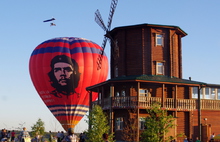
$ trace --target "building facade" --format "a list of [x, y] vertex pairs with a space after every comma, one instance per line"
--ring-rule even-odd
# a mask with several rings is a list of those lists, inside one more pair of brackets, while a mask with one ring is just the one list
[[[92, 92], [98, 92], [98, 100], [91, 103], [91, 107], [96, 104], [100, 105], [109, 117], [109, 123], [117, 141], [128, 141], [128, 139], [132, 139], [134, 141], [139, 141], [141, 132], [145, 129], [143, 119], [147, 114], [146, 109], [150, 109], [151, 105], [156, 101], [161, 103], [161, 107], [168, 110], [168, 115], [174, 115], [176, 127], [170, 131], [170, 135], [174, 136], [180, 133], [184, 133], [187, 137], [195, 139], [197, 137], [205, 141], [213, 131], [217, 133], [219, 130], [220, 122], [218, 122], [218, 114], [220, 114], [220, 85], [211, 84], [182, 78], [182, 46], [181, 39], [187, 35], [183, 30], [176, 26], [144, 24], [130, 26], [118, 27], [109, 32], [108, 36], [109, 36], [111, 40], [110, 79], [104, 82], [88, 87], [87, 89], [90, 93], [90, 98], [92, 98]], [[136, 126], [134, 130], [129, 131], [129, 137], [126, 138], [126, 126], [131, 125]], [[177, 140], [184, 140], [183, 136]]]

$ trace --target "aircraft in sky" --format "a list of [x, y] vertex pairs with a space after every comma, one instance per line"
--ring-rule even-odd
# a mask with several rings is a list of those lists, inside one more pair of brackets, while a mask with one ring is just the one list
[[[45, 20], [42, 22], [47, 22], [54, 21], [56, 19], [54, 18], [50, 18], [52, 19]], [[50, 22], [50, 26], [56, 26], [56, 24], [52, 22], [51, 24]]]

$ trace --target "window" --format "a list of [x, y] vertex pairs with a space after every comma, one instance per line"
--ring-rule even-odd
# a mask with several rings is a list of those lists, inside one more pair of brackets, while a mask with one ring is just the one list
[[[198, 99], [198, 87], [193, 87], [192, 90], [192, 98]], [[203, 88], [201, 88], [200, 91], [200, 99], [204, 99], [203, 92]]]
[[192, 98], [198, 98], [198, 87], [193, 87], [192, 90]]
[[220, 89], [217, 89], [217, 99], [220, 100]]
[[116, 95], [117, 98], [118, 96], [119, 98], [120, 94], [117, 90]]
[[115, 70], [115, 77], [118, 77], [118, 67], [116, 65]]
[[162, 62], [156, 62], [156, 74], [159, 75], [164, 75], [164, 63]]
[[203, 89], [205, 88], [201, 88], [200, 91], [200, 99], [204, 99], [203, 92], [204, 92]]
[[122, 90], [121, 92], [122, 102], [125, 103], [126, 101], [126, 96], [125, 98], [126, 94], [125, 90]]
[[147, 99], [146, 97], [150, 97], [150, 92], [146, 89], [139, 89], [139, 101], [145, 102]]
[[125, 90], [122, 90], [121, 92], [121, 96], [124, 97], [126, 96]]
[[147, 97], [151, 97], [148, 95], [148, 90], [146, 89], [139, 89], [139, 96]]
[[123, 128], [123, 117], [120, 117], [116, 118], [116, 130], [122, 130]]
[[125, 97], [126, 95], [126, 94], [125, 90], [120, 90], [122, 91], [116, 91], [115, 94], [116, 97]]
[[[219, 88], [215, 88], [205, 87], [206, 88], [201, 88], [200, 91], [200, 98], [203, 99], [209, 99], [216, 100], [216, 99], [220, 100], [220, 90]], [[198, 96], [198, 87], [192, 87], [192, 98], [196, 98], [197, 100]]]
[[205, 99], [211, 99], [210, 94], [210, 88], [205, 88]]
[[121, 92], [117, 91], [114, 98], [115, 99], [114, 102], [115, 104], [114, 105], [119, 107], [121, 105], [120, 100], [120, 93]]
[[100, 101], [102, 98], [102, 93], [98, 93]]
[[102, 93], [98, 93], [98, 98], [97, 98], [99, 102], [97, 103], [101, 104], [102, 97]]
[[156, 34], [156, 46], [162, 46], [163, 44], [163, 35], [161, 34]]
[[144, 130], [145, 128], [145, 118], [144, 117], [140, 117], [139, 120], [139, 128], [140, 130]]
[[216, 99], [216, 93], [215, 88], [211, 88], [211, 99]]

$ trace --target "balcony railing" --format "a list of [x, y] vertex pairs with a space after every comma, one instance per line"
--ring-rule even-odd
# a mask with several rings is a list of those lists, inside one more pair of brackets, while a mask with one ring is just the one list
[[[156, 102], [161, 102], [163, 108], [171, 110], [190, 111], [198, 109], [198, 100], [196, 99], [176, 99], [176, 103], [174, 98], [168, 98], [164, 99], [164, 101], [162, 104], [162, 99], [158, 97], [139, 97], [139, 101], [137, 98], [137, 96], [132, 96], [128, 97], [113, 97], [105, 98], [104, 100], [100, 100], [93, 102], [93, 105], [97, 104], [102, 106], [104, 108], [102, 109], [116, 108], [114, 109], [121, 108], [135, 108], [137, 107], [145, 109], [150, 108], [153, 103]], [[201, 109], [206, 110], [220, 110], [220, 100], [213, 100], [201, 99]]]

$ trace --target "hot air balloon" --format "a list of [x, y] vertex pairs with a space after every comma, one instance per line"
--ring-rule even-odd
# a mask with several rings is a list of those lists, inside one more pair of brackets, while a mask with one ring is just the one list
[[[86, 92], [86, 87], [105, 81], [107, 79], [108, 69], [108, 61], [107, 56], [104, 55], [102, 61], [102, 68], [98, 70], [97, 67], [97, 61], [99, 54], [102, 49], [99, 45], [89, 40], [83, 38], [69, 37], [62, 37], [48, 40], [42, 43], [35, 48], [31, 55], [29, 63], [29, 69], [31, 78], [34, 85], [39, 95], [48, 108], [61, 124], [63, 128], [67, 131], [68, 128], [74, 128], [78, 122], [79, 122], [89, 109], [89, 95], [87, 91]], [[92, 94], [93, 101], [97, 99], [97, 94]]]

